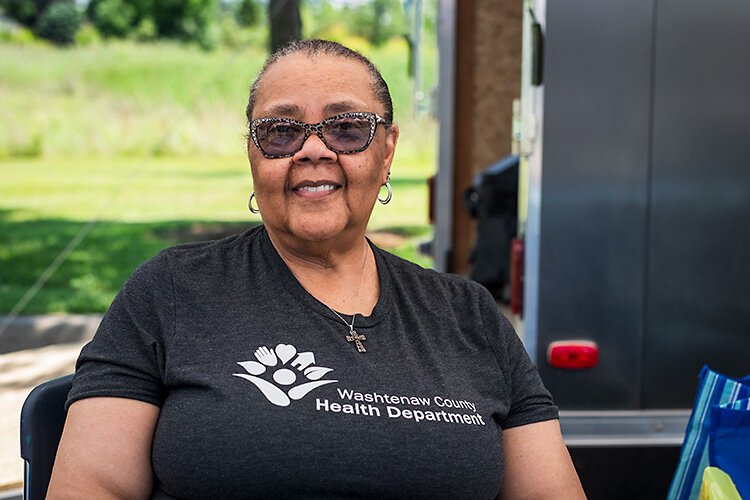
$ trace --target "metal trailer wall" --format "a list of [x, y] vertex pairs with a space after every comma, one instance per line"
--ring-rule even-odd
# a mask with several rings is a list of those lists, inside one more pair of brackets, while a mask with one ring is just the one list
[[644, 371], [642, 398], [643, 407], [692, 405], [698, 369], [705, 363], [722, 372], [736, 376], [750, 374], [750, 54], [750, 3], [745, 0], [700, 1], [696, 0], [658, 1], [656, 32], [651, 190], [646, 288], [647, 294], [643, 363]]
[[[750, 264], [750, 183], [750, 29], [750, 2], [697, 0], [580, 0], [546, 3], [543, 131], [538, 282], [526, 284], [536, 288], [536, 332], [526, 332], [534, 337], [537, 362], [543, 378], [562, 409], [611, 410], [691, 407], [698, 371], [704, 363], [730, 375], [750, 373]], [[559, 371], [545, 363], [547, 344], [560, 339], [590, 339], [598, 343], [601, 354], [599, 366], [589, 371]]]

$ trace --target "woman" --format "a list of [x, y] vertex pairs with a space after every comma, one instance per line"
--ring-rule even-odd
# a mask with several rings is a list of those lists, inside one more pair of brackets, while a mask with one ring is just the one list
[[389, 175], [398, 136], [387, 86], [371, 62], [339, 44], [319, 40], [295, 43], [270, 58], [251, 90], [247, 111], [250, 128], [248, 151], [255, 191], [250, 200], [251, 210], [259, 210], [264, 224], [232, 238], [169, 248], [137, 270], [112, 303], [94, 340], [82, 351], [69, 401], [69, 413], [50, 487], [51, 498], [147, 497], [410, 498], [581, 498], [583, 494], [558, 429], [557, 410], [513, 331], [482, 287], [458, 278], [427, 271], [374, 247], [365, 238], [366, 225], [382, 187], [382, 202], [391, 198]]

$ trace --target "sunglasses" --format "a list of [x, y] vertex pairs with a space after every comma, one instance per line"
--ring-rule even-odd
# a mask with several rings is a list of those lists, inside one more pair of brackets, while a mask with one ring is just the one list
[[333, 116], [315, 124], [309, 124], [292, 119], [271, 117], [253, 120], [250, 125], [251, 136], [254, 143], [265, 157], [273, 159], [278, 158], [290, 157], [300, 151], [311, 133], [316, 133], [328, 149], [338, 154], [351, 154], [361, 152], [368, 148], [374, 136], [378, 123], [389, 124], [386, 120], [375, 113], [369, 112], [350, 112]]

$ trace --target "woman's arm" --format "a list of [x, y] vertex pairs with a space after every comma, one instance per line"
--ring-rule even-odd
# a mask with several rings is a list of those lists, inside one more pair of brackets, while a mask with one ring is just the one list
[[49, 499], [110, 498], [130, 499], [148, 498], [152, 490], [153, 476], [151, 461], [151, 451], [154, 432], [160, 409], [152, 404], [130, 399], [105, 397], [78, 400], [70, 406], [52, 474], [48, 494]]
[[503, 431], [503, 448], [505, 468], [502, 487], [498, 499], [584, 499], [585, 495], [562, 437], [558, 420], [550, 420], [516, 427]]

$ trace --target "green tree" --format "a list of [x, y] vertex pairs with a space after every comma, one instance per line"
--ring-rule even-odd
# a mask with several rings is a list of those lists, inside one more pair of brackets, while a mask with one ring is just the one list
[[138, 19], [144, 15], [138, 11], [138, 6], [126, 0], [92, 0], [87, 9], [87, 16], [92, 23], [103, 36], [121, 38], [127, 36], [137, 25]]
[[41, 38], [49, 40], [58, 45], [68, 45], [74, 42], [76, 33], [80, 27], [82, 21], [82, 17], [76, 6], [71, 1], [60, 0], [52, 4], [45, 9], [40, 16], [35, 27], [35, 34]]
[[15, 20], [21, 24], [28, 27], [33, 28], [46, 8], [56, 0], [0, 0], [0, 5], [7, 16]]
[[335, 29], [336, 26], [346, 26], [342, 16], [341, 9], [331, 4], [329, 0], [307, 0], [302, 7], [304, 34], [306, 37], [317, 38], [330, 36], [330, 31]]
[[235, 19], [240, 26], [247, 27], [255, 26], [260, 21], [261, 15], [261, 6], [257, 0], [239, 0], [237, 3], [235, 13]]
[[195, 41], [205, 45], [209, 43], [209, 29], [215, 20], [217, 12], [217, 0], [154, 0], [152, 13], [158, 36], [164, 38], [172, 38]]
[[106, 36], [117, 37], [133, 36], [138, 39], [167, 38], [198, 42], [204, 46], [210, 46], [211, 42], [210, 30], [216, 19], [218, 7], [217, 0], [91, 0], [87, 9], [87, 14], [92, 23]]
[[349, 29], [351, 33], [365, 38], [375, 46], [380, 46], [393, 37], [405, 35], [406, 30], [403, 9], [400, 0], [373, 0], [369, 2], [353, 7], [347, 7], [348, 14], [344, 17], [349, 20]]

